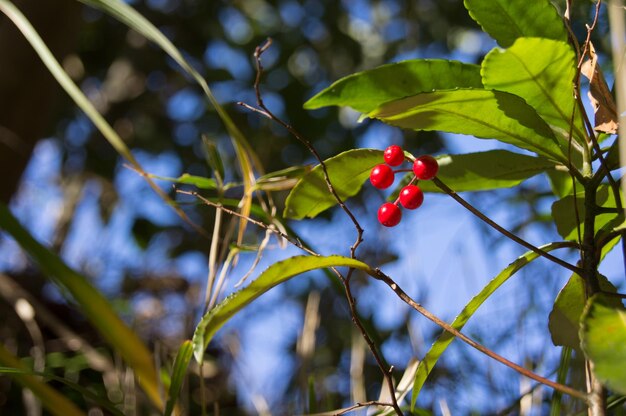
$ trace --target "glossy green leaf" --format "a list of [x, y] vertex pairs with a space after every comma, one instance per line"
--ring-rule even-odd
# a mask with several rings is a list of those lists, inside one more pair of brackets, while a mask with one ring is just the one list
[[60, 257], [34, 239], [18, 221], [4, 204], [0, 203], [0, 229], [4, 230], [15, 239], [22, 249], [26, 251], [44, 274], [69, 293], [91, 323], [120, 355], [133, 370], [144, 390], [157, 406], [162, 407], [163, 405], [157, 382], [157, 375], [150, 352], [134, 331], [127, 326], [119, 317], [108, 302], [97, 289], [92, 286], [86, 277], [69, 268]]
[[[325, 163], [330, 180], [337, 194], [344, 200], [358, 193], [364, 183], [369, 177], [371, 169], [377, 164], [384, 163], [382, 151], [369, 149], [353, 149], [326, 160]], [[327, 209], [337, 204], [336, 200], [329, 190], [324, 178], [322, 167], [318, 165], [300, 180], [292, 190], [286, 199], [284, 217], [293, 219], [312, 218]]]
[[[536, 253], [531, 251], [526, 253], [510, 264], [495, 277], [475, 296], [470, 301], [452, 323], [451, 326], [460, 331], [467, 322], [484, 302], [501, 286], [519, 270], [540, 256]], [[415, 377], [411, 402], [413, 408], [421, 390], [427, 378], [433, 369], [440, 357], [455, 338], [452, 334], [445, 331], [440, 335], [420, 362]], [[546, 253], [555, 249], [567, 247], [566, 243], [552, 243], [541, 247]]]
[[[580, 319], [584, 309], [586, 302], [584, 283], [583, 279], [577, 274], [573, 274], [567, 283], [561, 290], [557, 296], [552, 310], [549, 316], [549, 328], [553, 344], [556, 345], [566, 346], [580, 351], [580, 340], [579, 336], [580, 324]], [[599, 282], [601, 289], [608, 292], [616, 293], [617, 289], [604, 276], [600, 275]], [[621, 303], [616, 297], [611, 304], [615, 305]]]
[[386, 102], [434, 90], [446, 90], [458, 88], [482, 88], [480, 69], [477, 65], [467, 64], [456, 61], [423, 59], [425, 60], [412, 60], [384, 65], [374, 69], [353, 74], [339, 80], [313, 97], [304, 104], [305, 109], [314, 109], [326, 106], [348, 106], [360, 112], [365, 113], [369, 112]]
[[[576, 63], [574, 51], [567, 43], [550, 39], [530, 38], [519, 38], [507, 50], [494, 49], [484, 58], [481, 71], [485, 87], [514, 94], [524, 99], [555, 131], [562, 147], [563, 154], [567, 155], [569, 131], [573, 112], [577, 107], [574, 96], [573, 81], [576, 71]], [[583, 144], [584, 137], [582, 120], [578, 111], [572, 128], [574, 136]]]
[[568, 38], [567, 31], [562, 19], [553, 5], [547, 0], [465, 0], [464, 3], [470, 15], [483, 29], [487, 33], [498, 42], [501, 47], [510, 47], [516, 39], [522, 37], [535, 37], [552, 39], [567, 42]]
[[[555, 222], [558, 232], [565, 240], [578, 241], [578, 234], [577, 227], [580, 227], [580, 235], [584, 235], [584, 219], [586, 210], [584, 204], [584, 195], [578, 193], [575, 198], [572, 194], [553, 203], [552, 208], [552, 216]], [[597, 189], [596, 200], [596, 204], [601, 207], [606, 208], [616, 208], [616, 202], [610, 187], [606, 185], [602, 185]], [[598, 230], [606, 226], [615, 226], [623, 221], [622, 216], [615, 213], [602, 213], [596, 216], [595, 223], [595, 229]], [[578, 213], [578, 221], [575, 214]]]
[[612, 305], [608, 297], [603, 295], [596, 295], [590, 300], [582, 319], [581, 336], [583, 349], [586, 355], [593, 363], [593, 370], [596, 376], [612, 390], [622, 394], [626, 394], [626, 312], [622, 306], [618, 308]]
[[188, 365], [193, 355], [193, 343], [189, 340], [185, 340], [179, 349], [172, 368], [171, 381], [169, 391], [169, 397], [165, 409], [164, 416], [170, 416], [173, 410], [178, 397], [187, 372]]
[[369, 113], [370, 117], [380, 119], [385, 122], [397, 126], [417, 130], [433, 130], [470, 135], [487, 139], [495, 139], [532, 151], [559, 161], [566, 160], [560, 150], [553, 133], [546, 123], [538, 116], [534, 109], [527, 105], [521, 98], [505, 92], [477, 89], [460, 89], [452, 91], [438, 91], [420, 94], [410, 97], [390, 102]]
[[36, 397], [40, 400], [42, 405], [52, 414], [58, 416], [83, 416], [86, 414], [81, 410], [71, 401], [62, 394], [45, 383], [41, 381], [40, 377], [28, 373], [19, 359], [12, 354], [1, 342], [0, 344], [0, 365], [9, 367], [0, 372], [5, 374], [11, 373], [12, 378], [25, 388], [31, 390]]
[[[489, 151], [455, 155], [445, 155], [437, 157], [440, 168], [437, 175], [444, 183], [457, 192], [487, 190], [512, 187], [537, 174], [554, 169], [555, 163], [545, 158], [525, 155], [504, 150], [493, 150]], [[430, 181], [420, 181], [419, 186], [425, 192], [442, 192]]]
[[215, 333], [231, 318], [242, 309], [267, 291], [297, 275], [314, 270], [330, 267], [349, 267], [363, 270], [369, 273], [374, 273], [368, 265], [358, 260], [340, 256], [296, 256], [273, 264], [263, 272], [245, 288], [234, 293], [229, 296], [204, 315], [197, 327], [193, 336], [194, 354], [197, 361], [202, 362], [204, 352]]

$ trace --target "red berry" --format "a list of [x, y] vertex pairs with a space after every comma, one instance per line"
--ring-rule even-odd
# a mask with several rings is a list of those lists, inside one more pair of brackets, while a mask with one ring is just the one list
[[413, 171], [418, 179], [423, 180], [429, 180], [436, 176], [438, 169], [438, 163], [436, 159], [428, 155], [424, 155], [416, 159], [413, 165]]
[[392, 169], [388, 166], [384, 164], [379, 164], [373, 168], [370, 174], [370, 180], [373, 186], [380, 189], [384, 189], [390, 187], [394, 180], [394, 173]]
[[402, 215], [400, 208], [396, 205], [389, 202], [387, 202], [380, 206], [378, 213], [378, 221], [383, 225], [387, 227], [392, 227], [396, 225], [400, 222]]
[[401, 191], [399, 197], [400, 202], [404, 208], [411, 209], [415, 209], [419, 207], [423, 203], [424, 197], [422, 190], [418, 186], [412, 185], [406, 185]]
[[385, 162], [391, 166], [397, 166], [403, 163], [404, 159], [404, 153], [401, 147], [397, 145], [390, 145], [384, 152], [384, 158]]

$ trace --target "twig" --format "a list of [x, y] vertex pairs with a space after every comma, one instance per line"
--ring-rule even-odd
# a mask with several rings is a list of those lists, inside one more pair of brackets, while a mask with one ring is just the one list
[[[304, 145], [315, 158], [322, 169], [325, 182], [329, 191], [333, 196], [341, 208], [350, 219], [354, 225], [357, 235], [355, 242], [350, 247], [350, 258], [356, 258], [356, 251], [363, 240], [363, 229], [351, 210], [345, 204], [334, 188], [329, 176], [326, 164], [310, 141], [303, 136], [293, 127], [278, 117], [265, 106], [260, 89], [260, 84], [263, 73], [263, 67], [261, 61], [261, 55], [272, 45], [272, 40], [268, 39], [263, 45], [256, 47], [254, 55], [256, 66], [256, 75], [254, 86], [258, 109], [240, 101], [240, 105], [273, 121], [285, 128], [290, 134]], [[339, 276], [344, 286], [353, 321], [361, 333], [377, 363], [385, 379], [391, 394], [392, 406], [398, 415], [402, 416], [402, 412], [397, 402], [392, 375], [392, 366], [388, 369], [376, 346], [360, 321], [356, 310], [355, 301], [349, 284], [355, 268], [350, 268], [345, 278], [334, 268], [335, 273]]]
[[517, 243], [525, 247], [539, 255], [575, 273], [580, 274], [582, 273], [582, 269], [564, 261], [546, 252], [507, 230], [489, 218], [477, 209], [442, 182], [439, 178], [436, 177], [432, 179], [434, 184], [468, 210], [473, 214], [505, 236]]
[[473, 340], [433, 314], [416, 302], [402, 290], [396, 282], [377, 268], [371, 276], [387, 284], [401, 300], [428, 319], [467, 344], [493, 359], [515, 370], [525, 376], [571, 396], [587, 401], [588, 397], [586, 393], [577, 390], [565, 385], [550, 380], [512, 362]]

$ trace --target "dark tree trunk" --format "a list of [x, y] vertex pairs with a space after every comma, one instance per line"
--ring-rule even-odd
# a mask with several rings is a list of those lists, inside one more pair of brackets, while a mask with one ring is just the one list
[[[0, 14], [0, 201], [7, 203], [18, 188], [20, 179], [36, 143], [42, 136], [52, 133], [51, 118], [54, 106], [64, 93], [23, 36], [6, 16]], [[80, 4], [74, 0], [24, 0], [14, 2], [28, 18], [60, 62], [66, 54], [73, 49], [76, 42], [80, 19]]]

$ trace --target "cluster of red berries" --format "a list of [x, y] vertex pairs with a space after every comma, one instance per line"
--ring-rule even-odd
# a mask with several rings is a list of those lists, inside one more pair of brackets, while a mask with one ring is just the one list
[[[409, 185], [402, 188], [398, 198], [394, 203], [386, 202], [378, 209], [378, 221], [383, 225], [387, 227], [392, 227], [398, 224], [401, 220], [402, 214], [399, 204], [401, 204], [404, 208], [412, 210], [417, 208], [422, 204], [424, 197], [422, 190], [416, 185], [412, 184], [418, 180], [429, 180], [436, 176], [438, 169], [438, 162], [431, 156], [427, 155], [423, 155], [414, 160], [412, 170], [415, 176]], [[384, 155], [385, 164], [380, 164], [374, 167], [370, 174], [370, 180], [373, 186], [380, 189], [385, 189], [393, 185], [395, 173], [391, 167], [400, 166], [405, 160], [404, 150], [400, 146], [392, 145], [385, 150]]]

